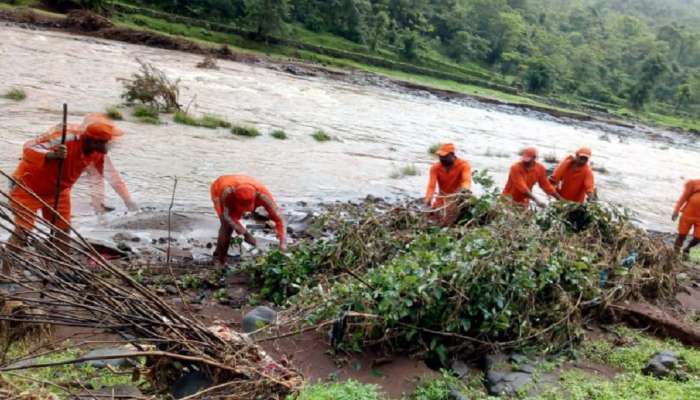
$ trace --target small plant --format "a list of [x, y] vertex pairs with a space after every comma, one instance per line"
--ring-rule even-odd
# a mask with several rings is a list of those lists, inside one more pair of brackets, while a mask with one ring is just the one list
[[436, 144], [431, 145], [428, 150], [428, 154], [433, 155], [435, 156], [437, 152], [440, 147], [440, 144], [438, 143], [434, 143]]
[[120, 110], [115, 106], [111, 106], [106, 108], [105, 113], [110, 119], [115, 120], [123, 120], [123, 116]]
[[417, 168], [414, 164], [410, 164], [402, 167], [393, 171], [392, 172], [390, 176], [393, 179], [398, 179], [409, 176], [415, 176], [419, 175], [419, 172]]
[[181, 279], [179, 286], [183, 289], [194, 289], [196, 290], [202, 288], [203, 283], [202, 279], [198, 276], [190, 274], [185, 274]]
[[551, 153], [544, 155], [543, 160], [543, 161], [550, 164], [555, 164], [559, 162], [558, 158], [557, 158], [556, 154], [552, 153]]
[[138, 118], [142, 123], [156, 124], [154, 125], [160, 124], [159, 111], [155, 108], [141, 104], [136, 106], [135, 106], [132, 112], [133, 116]]
[[273, 138], [281, 140], [286, 140], [288, 137], [285, 131], [281, 130], [276, 130], [270, 133]]
[[19, 88], [15, 88], [8, 90], [3, 96], [4, 98], [15, 101], [21, 101], [25, 100], [27, 96], [25, 91], [23, 89]]
[[318, 130], [312, 134], [312, 136], [316, 141], [321, 142], [331, 141], [331, 136], [326, 133], [326, 132], [322, 130]]
[[242, 126], [238, 125], [232, 127], [231, 131], [234, 135], [248, 137], [255, 137], [260, 136], [260, 133], [257, 128], [249, 126]]
[[217, 62], [215, 58], [209, 55], [202, 60], [202, 61], [197, 64], [196, 65], [197, 68], [218, 70], [219, 68], [217, 64]]
[[196, 119], [187, 113], [183, 111], [177, 111], [174, 116], [173, 118], [174, 122], [181, 124], [193, 126], [199, 126], [199, 125]]
[[220, 117], [216, 115], [210, 114], [205, 114], [200, 120], [200, 126], [211, 128], [213, 129], [218, 128], [231, 128], [231, 123]]
[[133, 74], [131, 79], [120, 79], [124, 88], [122, 98], [130, 105], [138, 104], [147, 105], [160, 111], [168, 112], [182, 109], [179, 103], [179, 80], [171, 81], [163, 71], [139, 59], [136, 59], [140, 66], [139, 72]]
[[212, 296], [214, 300], [215, 300], [220, 303], [225, 303], [229, 301], [227, 290], [224, 288], [220, 288], [214, 292]]

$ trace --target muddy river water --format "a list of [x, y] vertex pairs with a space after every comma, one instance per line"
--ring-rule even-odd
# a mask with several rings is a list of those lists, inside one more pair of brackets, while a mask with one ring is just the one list
[[[501, 187], [519, 148], [536, 144], [544, 154], [551, 153], [560, 158], [583, 144], [593, 148], [595, 165], [608, 171], [596, 174], [601, 198], [632, 208], [643, 227], [667, 231], [674, 230], [669, 216], [685, 179], [696, 177], [699, 146], [689, 136], [647, 129], [612, 129], [475, 104], [443, 101], [431, 96], [412, 94], [370, 85], [358, 85], [321, 77], [301, 77], [254, 65], [221, 61], [219, 70], [196, 69], [200, 56], [58, 33], [4, 26], [0, 28], [0, 93], [17, 86], [27, 91], [27, 99], [19, 103], [0, 98], [0, 169], [11, 172], [17, 164], [23, 143], [59, 121], [62, 102], [69, 103], [69, 122], [79, 122], [83, 114], [120, 103], [121, 78], [127, 78], [138, 69], [137, 57], [162, 69], [171, 77], [182, 80], [181, 101], [195, 113], [213, 113], [236, 123], [256, 125], [264, 135], [256, 138], [238, 138], [225, 129], [212, 130], [177, 125], [166, 115], [161, 126], [140, 124], [130, 115], [119, 125], [128, 133], [112, 148], [112, 157], [139, 205], [165, 211], [170, 202], [173, 175], [179, 178], [174, 210], [212, 217], [208, 186], [218, 175], [234, 173], [251, 174], [264, 181], [282, 204], [358, 198], [371, 194], [379, 196], [422, 196], [432, 160], [426, 149], [439, 141], [452, 141], [476, 169], [489, 169]], [[76, 223], [84, 230], [103, 231], [105, 222], [91, 214], [85, 188], [81, 184], [75, 191]], [[415, 165], [421, 175], [396, 179], [391, 177], [393, 171], [407, 165]], [[123, 205], [111, 190], [107, 190], [109, 204], [119, 208], [108, 224], [123, 216]], [[321, 128], [337, 139], [326, 143], [315, 142], [310, 135]], [[267, 134], [274, 129], [284, 129], [290, 137], [287, 141], [276, 140]], [[212, 236], [216, 227], [202, 226]]]

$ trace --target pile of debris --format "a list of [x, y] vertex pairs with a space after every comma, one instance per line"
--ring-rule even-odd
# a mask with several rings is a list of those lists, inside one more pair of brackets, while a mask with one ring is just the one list
[[[122, 270], [106, 260], [77, 232], [73, 232], [76, 238], [53, 235], [51, 222], [39, 217], [36, 231], [28, 234], [31, 247], [21, 247], [5, 241], [0, 242], [6, 249], [0, 257], [12, 265], [12, 271], [0, 273], [0, 280], [18, 286], [18, 290], [4, 296], [4, 301], [22, 303], [9, 313], [0, 315], [0, 321], [30, 324], [60, 325], [101, 330], [117, 335], [138, 350], [127, 357], [146, 359], [138, 373], [147, 378], [155, 393], [164, 391], [183, 375], [185, 369], [198, 371], [210, 379], [213, 386], [194, 398], [221, 393], [228, 399], [283, 398], [299, 389], [304, 383], [300, 374], [273, 360], [244, 334], [240, 334], [221, 324], [209, 327], [182, 312], [175, 310], [158, 295], [135, 280]], [[14, 231], [14, 216], [10, 208], [8, 194], [0, 190], [0, 229], [7, 232]], [[42, 367], [42, 365], [12, 366], [19, 360], [6, 360], [0, 371]], [[86, 360], [72, 360], [62, 364], [80, 363]]]
[[625, 211], [601, 203], [577, 204], [554, 204], [545, 211], [531, 212], [509, 204], [493, 191], [479, 198], [468, 196], [458, 200], [457, 224], [443, 228], [431, 222], [428, 214], [414, 203], [395, 205], [375, 201], [357, 205], [345, 204], [332, 207], [317, 222], [317, 231], [326, 233], [319, 239], [309, 239], [298, 244], [287, 254], [269, 253], [247, 267], [261, 287], [261, 294], [302, 314], [304, 321], [321, 324], [336, 320], [332, 334], [332, 344], [348, 349], [357, 350], [377, 345], [439, 359], [444, 366], [449, 354], [466, 348], [535, 346], [544, 351], [558, 351], [581, 340], [583, 326], [590, 320], [605, 316], [612, 305], [625, 300], [670, 298], [676, 293], [676, 275], [683, 267], [671, 248], [633, 225]]

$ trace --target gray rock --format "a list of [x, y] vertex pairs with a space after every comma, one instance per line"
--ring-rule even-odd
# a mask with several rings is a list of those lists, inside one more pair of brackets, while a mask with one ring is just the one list
[[[130, 349], [122, 347], [117, 348], [106, 348], [96, 349], [89, 352], [84, 357], [88, 358], [97, 357], [107, 357], [123, 355], [133, 353], [134, 351]], [[108, 359], [99, 359], [88, 361], [85, 363], [96, 368], [104, 368], [108, 365], [114, 368], [121, 368], [130, 366], [129, 360], [125, 358], [112, 358]]]
[[531, 374], [520, 372], [503, 373], [497, 372], [489, 372], [487, 375], [487, 386], [489, 394], [493, 396], [513, 396], [533, 383], [533, 378]]
[[456, 388], [450, 385], [449, 388], [450, 391], [448, 396], [448, 400], [467, 400], [467, 398]]
[[469, 371], [469, 367], [461, 360], [453, 360], [451, 364], [450, 368], [455, 375], [460, 379], [467, 375]]
[[529, 364], [524, 364], [517, 367], [516, 371], [530, 374], [534, 374], [536, 371], [536, 366], [533, 364], [531, 364], [527, 363]]
[[642, 369], [642, 373], [646, 375], [651, 375], [660, 378], [666, 377], [675, 372], [679, 364], [679, 355], [676, 353], [668, 351], [662, 351], [654, 354], [647, 363], [647, 365]]
[[164, 288], [164, 289], [167, 293], [171, 295], [175, 295], [179, 293], [177, 287], [174, 285], [166, 285]]
[[258, 330], [268, 325], [275, 323], [277, 318], [277, 312], [269, 307], [263, 306], [259, 306], [247, 313], [242, 320], [242, 324], [244, 332], [249, 334]]
[[172, 396], [176, 399], [180, 399], [197, 393], [213, 385], [212, 380], [201, 372], [192, 372], [184, 375], [175, 382], [171, 387], [170, 391]]

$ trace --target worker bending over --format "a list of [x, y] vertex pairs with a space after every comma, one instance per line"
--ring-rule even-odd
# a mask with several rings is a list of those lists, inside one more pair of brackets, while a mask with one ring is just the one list
[[[109, 118], [101, 114], [88, 114], [81, 125], [67, 124], [65, 144], [61, 144], [62, 136], [62, 124], [57, 125], [39, 138], [29, 141], [24, 145], [22, 159], [13, 175], [14, 179], [36, 195], [36, 197], [18, 185], [13, 184], [10, 190], [11, 204], [15, 217], [15, 230], [10, 242], [14, 244], [23, 244], [27, 234], [34, 227], [37, 211], [42, 210], [43, 218], [51, 221], [53, 217], [50, 210], [41, 201], [53, 207], [58, 196], [57, 211], [61, 218], [56, 217], [54, 223], [61, 232], [68, 232], [71, 220], [71, 189], [83, 172], [87, 172], [93, 185], [92, 202], [98, 212], [102, 211], [104, 190], [103, 185], [103, 176], [107, 172], [111, 184], [120, 195], [130, 210], [136, 208], [121, 177], [114, 168], [107, 154], [109, 142], [122, 133]], [[59, 171], [60, 160], [64, 160], [62, 170]], [[57, 190], [60, 171], [60, 186]]]
[[581, 147], [576, 153], [565, 158], [557, 167], [550, 178], [550, 181], [553, 185], [562, 199], [573, 202], [584, 203], [584, 201], [593, 199], [595, 195], [595, 185], [594, 176], [589, 161], [592, 155], [592, 150], [586, 147]]
[[538, 152], [536, 148], [530, 147], [521, 151], [521, 160], [511, 166], [508, 180], [503, 192], [503, 195], [510, 198], [516, 203], [525, 206], [529, 205], [529, 201], [532, 200], [540, 207], [545, 207], [544, 203], [536, 198], [532, 192], [535, 183], [538, 183], [541, 189], [550, 196], [560, 199], [559, 195], [548, 179], [546, 169], [541, 163], [537, 162]]
[[675, 243], [675, 247], [676, 251], [680, 251], [692, 227], [694, 237], [685, 249], [684, 253], [689, 253], [692, 247], [696, 246], [700, 241], [700, 179], [695, 180], [690, 180], [685, 184], [685, 188], [683, 193], [677, 202], [671, 220], [676, 221], [680, 215], [680, 220], [678, 226], [678, 236]]
[[221, 223], [218, 236], [217, 245], [214, 255], [221, 265], [225, 265], [233, 231], [243, 236], [245, 241], [253, 246], [257, 246], [257, 241], [240, 222], [244, 213], [252, 212], [258, 207], [263, 206], [274, 223], [282, 252], [286, 250], [286, 230], [283, 218], [270, 192], [262, 183], [251, 177], [240, 175], [228, 175], [217, 178], [211, 186], [211, 197], [217, 214]]

